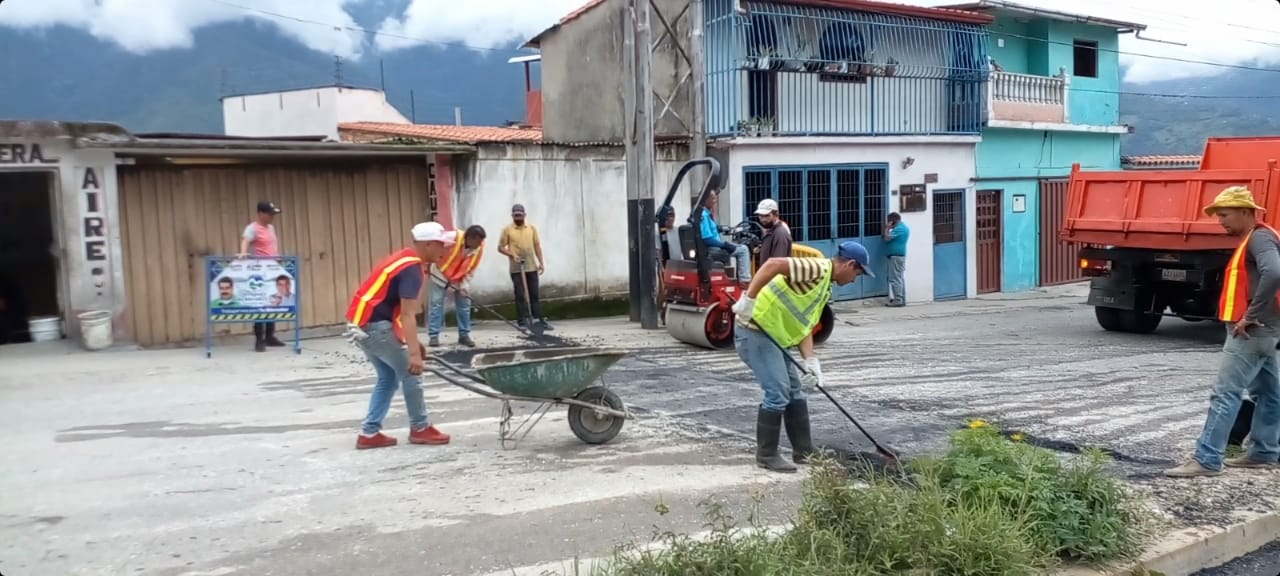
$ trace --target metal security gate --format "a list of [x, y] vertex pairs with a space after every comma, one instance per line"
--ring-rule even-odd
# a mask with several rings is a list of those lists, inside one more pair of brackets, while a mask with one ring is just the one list
[[[305, 327], [342, 324], [352, 291], [380, 258], [405, 244], [409, 227], [428, 215], [430, 205], [428, 167], [423, 163], [366, 162], [346, 164], [210, 167], [121, 166], [118, 170], [121, 234], [128, 303], [127, 314], [134, 341], [144, 346], [180, 343], [204, 336], [204, 297], [203, 256], [232, 254], [238, 249], [240, 233], [253, 217], [258, 200], [272, 200], [284, 210], [275, 223], [283, 254], [300, 257], [299, 295]], [[251, 324], [219, 325], [235, 333], [250, 332]]]
[[829, 256], [833, 255], [839, 243], [846, 240], [858, 240], [868, 249], [875, 278], [861, 278], [850, 286], [838, 287], [832, 292], [834, 300], [844, 300], [885, 296], [888, 291], [885, 275], [887, 262], [884, 252], [883, 230], [887, 213], [887, 167], [882, 165], [868, 166], [840, 166], [771, 167], [752, 167], [744, 170], [744, 214], [750, 216], [761, 199], [772, 198], [778, 202], [780, 216], [790, 227], [794, 241], [817, 249]]
[[964, 190], [941, 190], [933, 192], [933, 260], [934, 300], [962, 299], [967, 295], [967, 252], [965, 238]]
[[1068, 180], [1040, 180], [1039, 185], [1039, 203], [1040, 209], [1039, 232], [1039, 285], [1044, 286], [1059, 285], [1084, 280], [1081, 270], [1077, 264], [1078, 245], [1059, 240], [1059, 231], [1064, 223], [1067, 203]]
[[999, 292], [1002, 288], [1002, 202], [1003, 190], [978, 190], [976, 194], [976, 238], [977, 260], [977, 294]]

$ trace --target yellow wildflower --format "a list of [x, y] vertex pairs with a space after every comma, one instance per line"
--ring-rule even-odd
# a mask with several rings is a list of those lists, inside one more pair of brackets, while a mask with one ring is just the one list
[[1022, 433], [1015, 433], [1010, 436], [1010, 439], [1014, 442], [1021, 442], [1025, 439], [1025, 435]]
[[969, 422], [968, 427], [971, 429], [976, 429], [981, 428], [987, 426], [986, 422], [980, 419], [976, 419]]

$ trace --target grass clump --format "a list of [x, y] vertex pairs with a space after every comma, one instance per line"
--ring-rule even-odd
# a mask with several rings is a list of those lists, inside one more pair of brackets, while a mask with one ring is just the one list
[[830, 461], [815, 463], [802, 502], [789, 530], [781, 535], [769, 534], [753, 517], [741, 528], [718, 506], [707, 507], [709, 537], [697, 538], [668, 532], [657, 535], [651, 547], [620, 547], [609, 562], [592, 570], [598, 576], [860, 576], [1027, 576], [1043, 573], [1061, 560], [1100, 562], [1119, 558], [1140, 548], [1143, 520], [1138, 504], [1131, 499], [1119, 481], [1106, 474], [1107, 457], [1099, 451], [1089, 451], [1064, 463], [1051, 451], [1007, 439], [993, 427], [978, 421], [951, 436], [950, 449], [943, 457], [915, 461], [905, 467], [905, 478], [853, 472]]

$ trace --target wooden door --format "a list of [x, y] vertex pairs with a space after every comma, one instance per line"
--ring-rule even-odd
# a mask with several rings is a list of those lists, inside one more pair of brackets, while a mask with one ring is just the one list
[[977, 293], [981, 294], [999, 292], [1002, 286], [1002, 190], [978, 190], [976, 197], [976, 238], [977, 260]]
[[1039, 285], [1044, 286], [1056, 285], [1079, 281], [1084, 279], [1077, 257], [1078, 246], [1061, 240], [1058, 234], [1065, 220], [1067, 202], [1068, 180], [1041, 180], [1039, 184], [1039, 207], [1040, 211], [1039, 232]]

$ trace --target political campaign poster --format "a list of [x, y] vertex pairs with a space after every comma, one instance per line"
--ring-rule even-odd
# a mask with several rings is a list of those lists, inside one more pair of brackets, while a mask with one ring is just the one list
[[290, 321], [297, 319], [298, 304], [297, 263], [295, 257], [257, 258], [236, 259], [210, 257], [208, 269], [209, 318], [213, 322]]

